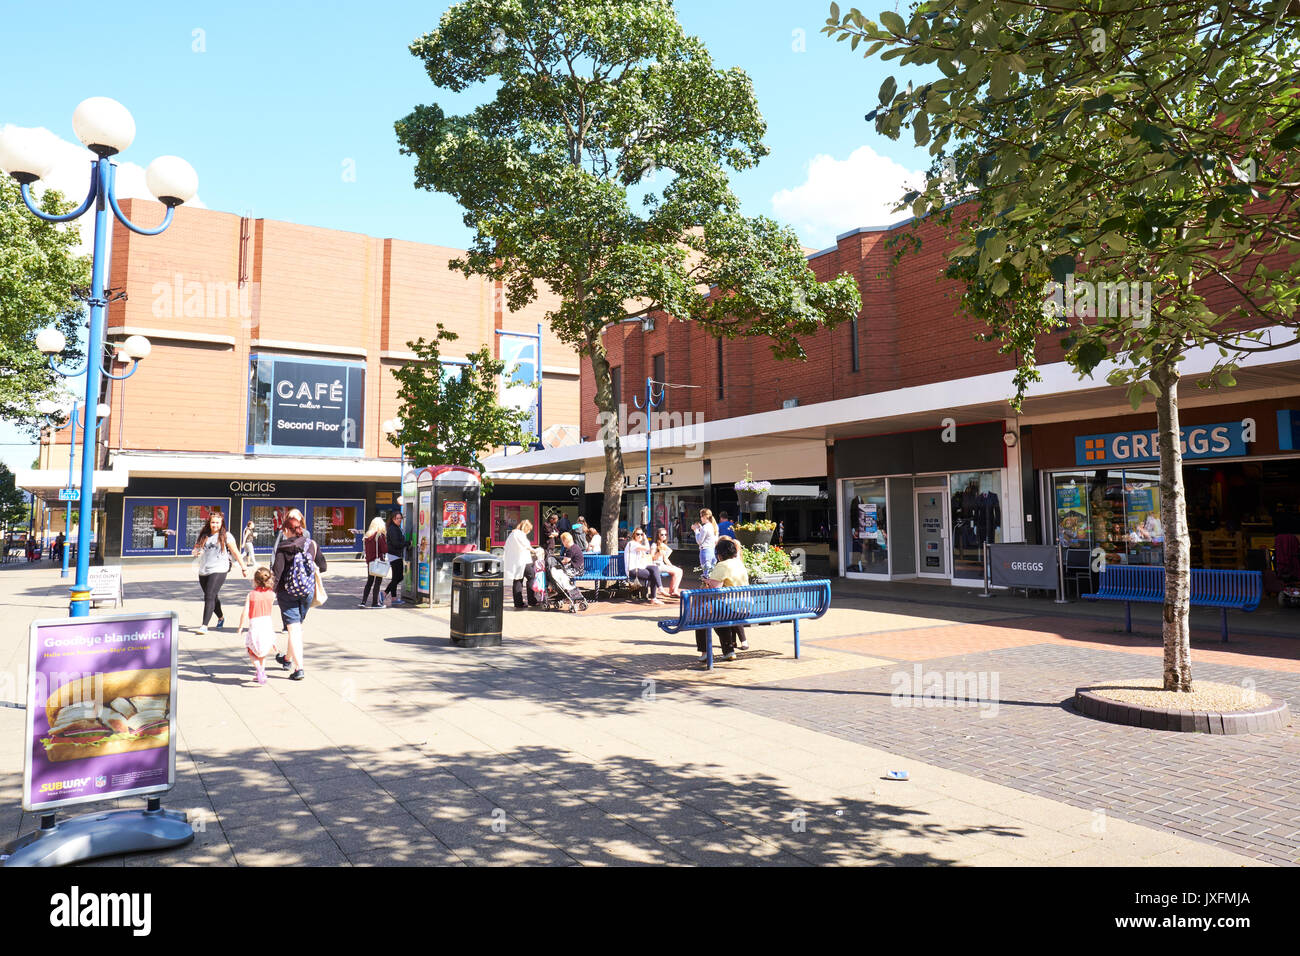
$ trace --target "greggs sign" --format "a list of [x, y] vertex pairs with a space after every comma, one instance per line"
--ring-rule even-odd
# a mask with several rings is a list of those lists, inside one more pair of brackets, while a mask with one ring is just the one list
[[[1079, 436], [1075, 438], [1076, 464], [1083, 466], [1114, 465], [1159, 462], [1158, 432], [1152, 430]], [[1243, 422], [1233, 422], [1207, 425], [1185, 426], [1180, 431], [1180, 448], [1183, 458], [1192, 459], [1245, 456], [1247, 452]]]

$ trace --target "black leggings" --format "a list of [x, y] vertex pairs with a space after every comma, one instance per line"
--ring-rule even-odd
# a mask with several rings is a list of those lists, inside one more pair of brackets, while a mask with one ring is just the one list
[[211, 617], [214, 613], [219, 620], [224, 620], [224, 615], [219, 596], [219, 592], [226, 579], [228, 572], [200, 575], [199, 582], [204, 594], [204, 608], [202, 620], [202, 625], [206, 627]]
[[533, 591], [532, 586], [536, 572], [534, 566], [530, 563], [525, 567], [522, 578], [515, 579], [512, 585], [512, 594], [514, 601], [514, 606], [518, 608], [528, 606], [537, 606], [539, 603]]
[[392, 575], [389, 585], [384, 589], [384, 593], [388, 593], [393, 597], [395, 601], [399, 598], [399, 588], [404, 576], [404, 570], [403, 559], [399, 557], [392, 560], [390, 563]]
[[373, 602], [373, 606], [378, 606], [380, 602], [382, 594], [382, 587], [384, 576], [372, 574], [368, 576], [361, 603], [365, 604], [369, 598], [372, 588], [374, 593]]

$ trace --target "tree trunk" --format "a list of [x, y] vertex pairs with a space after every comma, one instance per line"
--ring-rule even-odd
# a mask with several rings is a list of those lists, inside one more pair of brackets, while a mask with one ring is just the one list
[[1158, 439], [1160, 462], [1160, 513], [1164, 531], [1165, 590], [1162, 631], [1164, 653], [1163, 686], [1166, 691], [1190, 692], [1192, 688], [1189, 621], [1190, 585], [1190, 548], [1182, 467], [1178, 397], [1179, 372], [1172, 356], [1153, 367], [1152, 379], [1160, 389], [1156, 399]]
[[612, 387], [612, 374], [602, 342], [598, 332], [596, 338], [588, 340], [588, 348], [592, 363], [596, 391], [595, 400], [600, 416], [598, 433], [604, 449], [605, 473], [600, 531], [602, 539], [603, 554], [612, 555], [619, 551], [618, 526], [625, 480], [620, 435], [620, 417]]

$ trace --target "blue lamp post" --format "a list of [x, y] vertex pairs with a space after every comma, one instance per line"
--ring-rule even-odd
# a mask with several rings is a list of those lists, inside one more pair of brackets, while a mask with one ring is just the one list
[[[43, 412], [64, 412], [61, 416], [67, 418], [63, 425], [56, 425], [52, 422], [47, 426], [56, 432], [67, 428], [72, 428], [69, 444], [69, 473], [66, 489], [70, 494], [74, 486], [74, 468], [76, 456], [76, 431], [80, 411], [78, 402], [73, 400], [70, 417], [66, 409], [50, 408], [37, 408]], [[72, 499], [70, 495], [64, 496], [65, 520], [64, 542], [61, 558], [62, 562], [61, 579], [68, 577], [71, 534], [70, 519]], [[97, 406], [95, 426], [97, 432], [99, 422], [108, 417], [112, 413], [109, 405], [102, 403]], [[81, 421], [81, 427], [85, 428], [87, 423]]]
[[638, 396], [633, 397], [635, 408], [646, 411], [646, 470], [645, 474], [646, 494], [646, 512], [645, 527], [647, 538], [652, 537], [651, 528], [653, 524], [652, 492], [653, 482], [651, 471], [651, 447], [653, 434], [652, 423], [652, 412], [663, 403], [665, 391], [664, 384], [655, 382], [649, 376], [646, 380], [646, 399], [643, 405]]
[[[56, 329], [46, 329], [37, 335], [36, 346], [50, 357], [51, 368], [67, 378], [85, 374], [85, 409], [98, 407], [101, 375], [117, 380], [128, 378], [150, 351], [150, 344], [143, 336], [130, 336], [123, 346], [133, 365], [120, 377], [102, 368], [107, 304], [105, 281], [109, 271], [108, 237], [111, 226], [109, 211], [126, 227], [141, 235], [158, 235], [171, 224], [175, 208], [197, 193], [197, 177], [191, 166], [177, 156], [160, 156], [146, 169], [146, 182], [151, 192], [168, 208], [163, 222], [155, 228], [143, 228], [131, 222], [119, 207], [115, 187], [116, 165], [109, 159], [130, 145], [135, 135], [134, 120], [123, 105], [105, 97], [92, 97], [79, 104], [73, 115], [73, 127], [80, 141], [99, 158], [93, 161], [89, 191], [79, 207], [63, 216], [45, 213], [34, 202], [28, 187], [48, 174], [53, 162], [31, 130], [15, 129], [0, 136], [0, 167], [21, 184], [21, 195], [29, 211], [46, 222], [71, 222], [95, 206], [95, 216], [89, 332], [84, 367], [75, 370], [62, 368], [54, 360], [67, 344], [64, 335]], [[94, 429], [84, 428], [79, 508], [79, 540], [76, 582], [71, 586], [70, 616], [89, 616], [89, 541], [85, 539], [91, 526], [95, 463]]]

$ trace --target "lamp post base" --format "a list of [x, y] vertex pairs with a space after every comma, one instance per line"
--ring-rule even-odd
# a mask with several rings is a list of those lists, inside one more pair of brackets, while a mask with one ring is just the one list
[[156, 851], [187, 844], [195, 838], [184, 812], [162, 810], [158, 800], [151, 798], [145, 810], [121, 810], [83, 815], [60, 822], [53, 822], [52, 815], [44, 820], [41, 828], [6, 845], [0, 853], [0, 867], [40, 867], [63, 866], [95, 858], [130, 853]]
[[70, 617], [85, 617], [90, 615], [90, 607], [91, 589], [87, 587], [79, 588], [75, 585], [70, 588]]

